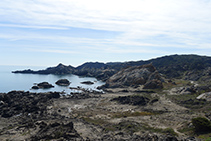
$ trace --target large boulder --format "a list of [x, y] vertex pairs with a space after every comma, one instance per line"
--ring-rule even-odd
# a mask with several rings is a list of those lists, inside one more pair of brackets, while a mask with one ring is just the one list
[[62, 79], [58, 80], [55, 84], [62, 86], [69, 86], [70, 85], [70, 81], [66, 79]]
[[124, 69], [115, 74], [107, 80], [105, 85], [103, 86], [106, 88], [118, 88], [131, 87], [135, 87], [146, 84], [145, 88], [150, 89], [158, 88], [162, 88], [162, 79], [160, 75], [156, 69], [152, 64], [146, 64], [148, 65], [139, 66], [135, 66]]

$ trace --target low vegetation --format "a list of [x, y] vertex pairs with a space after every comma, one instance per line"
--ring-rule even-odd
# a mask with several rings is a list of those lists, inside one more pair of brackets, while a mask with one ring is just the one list
[[194, 128], [195, 132], [198, 133], [206, 133], [211, 132], [211, 123], [207, 118], [201, 117], [196, 117], [198, 118], [193, 118], [192, 121]]
[[113, 116], [113, 118], [117, 118], [128, 117], [143, 116], [146, 116], [155, 115], [155, 113], [148, 112], [142, 111], [144, 112], [137, 112], [139, 111], [134, 112], [128, 111], [123, 112], [115, 113]]

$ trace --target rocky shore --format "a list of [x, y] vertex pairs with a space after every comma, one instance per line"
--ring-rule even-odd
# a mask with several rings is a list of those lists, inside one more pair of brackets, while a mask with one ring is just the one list
[[[164, 91], [166, 94], [160, 94], [160, 92], [142, 90], [139, 88], [117, 88], [107, 89], [111, 92], [101, 93], [94, 93], [90, 92], [76, 93], [66, 96], [59, 92], [35, 93], [20, 91], [12, 91], [8, 93], [0, 93], [0, 140], [30, 140], [28, 141], [47, 140], [57, 141], [66, 140], [116, 140], [127, 140], [136, 141], [141, 140], [146, 141], [150, 140], [161, 141], [198, 141], [203, 139], [198, 138], [198, 135], [194, 133], [191, 123], [191, 119], [200, 116], [208, 117], [209, 114], [205, 115], [206, 108], [210, 106], [210, 102], [204, 103], [198, 103], [198, 106], [203, 106], [196, 109], [191, 108], [193, 107], [187, 107], [188, 103], [184, 105], [170, 96], [166, 95], [172, 90], [170, 88], [168, 92]], [[184, 132], [183, 129], [188, 129], [189, 132]], [[180, 86], [179, 82], [176, 86]], [[176, 93], [182, 96], [183, 94]]]
[[[211, 114], [210, 110], [211, 104], [211, 88], [210, 57], [206, 57], [193, 55], [173, 55], [145, 61], [118, 63], [86, 63], [76, 68], [60, 64], [57, 66], [38, 71], [27, 70], [13, 72], [17, 73], [61, 74], [76, 74], [82, 76], [90, 76], [105, 81], [105, 85], [98, 87], [99, 91], [90, 90], [79, 87], [70, 87], [68, 88], [78, 91], [67, 94], [60, 92], [35, 93], [20, 91], [12, 91], [8, 93], [0, 93], [0, 140], [50, 140], [54, 141], [69, 140], [94, 140], [105, 141], [109, 140], [152, 141], [207, 141], [211, 140]], [[67, 86], [72, 82], [63, 79], [56, 82], [56, 85]], [[40, 88], [51, 87], [52, 85], [46, 82], [42, 82], [34, 87]], [[84, 80], [83, 84], [92, 85], [94, 82]]]

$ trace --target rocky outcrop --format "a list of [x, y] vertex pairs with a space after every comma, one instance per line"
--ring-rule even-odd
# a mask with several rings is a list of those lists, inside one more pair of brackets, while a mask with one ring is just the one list
[[55, 87], [53, 85], [47, 82], [42, 82], [36, 85], [40, 88], [41, 88], [45, 89]]
[[143, 90], [144, 89], [162, 89], [163, 88], [163, 84], [162, 84], [161, 80], [158, 80], [154, 79], [152, 80], [151, 80], [144, 84]]
[[66, 79], [62, 79], [58, 80], [55, 84], [56, 84], [60, 86], [69, 86], [70, 85], [70, 81]]
[[119, 97], [112, 99], [112, 101], [117, 101], [122, 104], [123, 104], [138, 105], [143, 106], [147, 104], [150, 100], [149, 98], [141, 96], [122, 96], [124, 97], [119, 96]]
[[31, 137], [31, 139], [32, 141], [45, 140], [54, 140], [52, 139], [67, 140], [82, 139], [75, 129], [74, 130], [73, 124], [74, 123], [70, 122], [66, 124], [56, 122], [49, 124], [42, 122], [43, 123], [39, 125], [40, 128], [37, 134], [36, 135]]
[[33, 89], [46, 89], [55, 87], [51, 84], [47, 82], [43, 82], [39, 83], [36, 85], [31, 88]]
[[95, 83], [94, 82], [88, 81], [83, 81], [85, 82], [81, 82], [81, 84], [91, 85]]
[[32, 113], [36, 113], [39, 111], [40, 114], [44, 112], [45, 111], [49, 101], [53, 98], [59, 98], [60, 96], [61, 95], [57, 92], [41, 93], [33, 93], [21, 91], [12, 91], [6, 94], [5, 93], [1, 94], [0, 95], [0, 102], [1, 100], [0, 109], [0, 115], [5, 118], [14, 116], [15, 115]]
[[198, 99], [205, 99], [207, 101], [211, 101], [211, 92], [205, 92], [207, 93], [203, 93], [196, 98]]
[[131, 87], [135, 87], [143, 85], [145, 86], [143, 87], [149, 89], [162, 88], [162, 79], [160, 75], [153, 65], [152, 64], [148, 64], [148, 65], [139, 66], [131, 67], [124, 69], [120, 71], [111, 77], [107, 80], [105, 85], [103, 86], [106, 88], [115, 88], [120, 87], [118, 88]]
[[[33, 93], [21, 91], [12, 91], [8, 93], [0, 93], [0, 112], [1, 122], [3, 118], [10, 124], [9, 126], [0, 130], [0, 140], [27, 140], [31, 141], [44, 140], [83, 140], [74, 128], [73, 122], [69, 120], [68, 121], [62, 116], [55, 113], [50, 115], [48, 111], [50, 106], [53, 102], [53, 100], [60, 98], [60, 93], [56, 92], [42, 93]], [[15, 137], [10, 137], [12, 133]], [[4, 137], [1, 136], [6, 136]]]

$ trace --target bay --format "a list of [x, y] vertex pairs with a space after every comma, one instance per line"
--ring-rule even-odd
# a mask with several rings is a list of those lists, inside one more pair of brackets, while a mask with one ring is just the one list
[[[100, 81], [99, 82], [96, 78], [90, 77], [80, 77], [76, 75], [71, 74], [67, 75], [56, 75], [48, 74], [50, 75], [30, 74], [18, 74], [12, 73], [12, 71], [19, 70], [23, 70], [27, 69], [38, 70], [43, 69], [43, 67], [20, 66], [0, 66], [0, 92], [2, 93], [6, 93], [10, 91], [17, 90], [27, 91], [34, 92], [43, 92], [56, 91], [61, 92], [63, 91], [68, 94], [68, 93], [73, 92], [77, 92], [77, 90], [71, 90], [69, 87], [77, 87], [79, 86], [83, 88], [88, 89], [97, 90], [96, 88], [104, 84], [104, 82]], [[32, 90], [31, 87], [36, 83], [40, 83], [43, 82], [48, 82], [54, 86], [54, 88], [46, 89]], [[55, 82], [60, 79], [67, 79], [72, 83], [67, 87], [63, 86], [59, 86], [55, 84]], [[80, 84], [84, 81], [91, 81], [95, 83], [92, 85]]]

